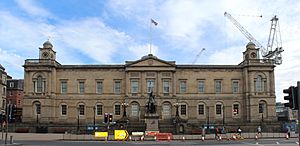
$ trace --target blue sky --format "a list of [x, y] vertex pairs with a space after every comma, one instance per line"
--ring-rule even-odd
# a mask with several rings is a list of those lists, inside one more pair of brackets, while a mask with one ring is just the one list
[[[300, 56], [298, 52], [300, 44], [300, 31], [299, 27], [300, 21], [300, 1], [296, 0], [197, 0], [81, 0], [0, 0], [0, 63], [6, 68], [6, 72], [14, 78], [23, 78], [24, 74], [22, 66], [25, 59], [38, 58], [38, 49], [49, 37], [57, 54], [57, 60], [62, 64], [123, 64], [127, 60], [136, 60], [149, 53], [150, 31], [149, 27], [151, 18], [158, 22], [157, 26], [152, 25], [152, 53], [163, 60], [174, 61], [178, 64], [191, 64], [202, 47], [206, 49], [197, 60], [196, 64], [225, 64], [238, 65], [242, 60], [242, 54], [248, 41], [236, 27], [223, 15], [226, 10], [236, 19], [264, 46], [266, 46], [270, 27], [270, 19], [276, 14], [279, 18], [283, 47], [285, 51], [282, 53], [283, 63], [275, 68], [276, 89], [277, 101], [283, 101], [282, 89], [286, 88], [291, 85], [296, 85], [300, 71]], [[264, 16], [261, 18], [253, 16]]]

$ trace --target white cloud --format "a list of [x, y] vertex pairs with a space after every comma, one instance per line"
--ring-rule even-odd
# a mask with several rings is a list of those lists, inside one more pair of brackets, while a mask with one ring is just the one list
[[[139, 57], [143, 56], [147, 54], [150, 54], [150, 46], [149, 44], [145, 44], [143, 45], [139, 45], [131, 46], [130, 45], [129, 50], [134, 56], [133, 58], [141, 58]], [[154, 56], [160, 55], [156, 53], [158, 53], [158, 47], [152, 44], [151, 45], [151, 54], [156, 55]]]
[[23, 64], [25, 59], [17, 54], [13, 53], [10, 53], [0, 48], [0, 61], [2, 65], [3, 65], [6, 70], [6, 71], [9, 75], [14, 77], [15, 78], [23, 78], [23, 69], [21, 65], [22, 64]]
[[[86, 19], [74, 22], [72, 21], [65, 21], [61, 23], [61, 24], [57, 26], [58, 40], [63, 42], [66, 46], [65, 47], [76, 49], [93, 59], [99, 62], [104, 63], [109, 63], [113, 62], [112, 56], [118, 51], [123, 51], [121, 48], [131, 41], [130, 37], [125, 34], [125, 33], [117, 31], [105, 25], [103, 22], [96, 18], [88, 18]], [[122, 48], [125, 49], [127, 48]]]
[[15, 0], [15, 1], [20, 8], [27, 13], [34, 16], [47, 17], [53, 16], [52, 15], [52, 14], [38, 5], [38, 1], [34, 0]]

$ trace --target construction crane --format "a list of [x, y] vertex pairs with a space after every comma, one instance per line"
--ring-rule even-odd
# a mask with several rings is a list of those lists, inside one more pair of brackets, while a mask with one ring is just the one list
[[[279, 24], [278, 19], [276, 16], [276, 14], [271, 20], [271, 26], [268, 41], [267, 48], [263, 47], [245, 28], [228, 13], [226, 12], [225, 11], [224, 16], [227, 17], [233, 23], [250, 42], [252, 42], [260, 49], [263, 59], [274, 59], [274, 63], [278, 65], [279, 65], [282, 63], [282, 59], [281, 52], [283, 52], [281, 38]], [[277, 47], [273, 51], [274, 38], [276, 38]]]
[[195, 64], [198, 59], [202, 53], [205, 49], [206, 48], [202, 48], [201, 50], [196, 56], [192, 63], [193, 64]]

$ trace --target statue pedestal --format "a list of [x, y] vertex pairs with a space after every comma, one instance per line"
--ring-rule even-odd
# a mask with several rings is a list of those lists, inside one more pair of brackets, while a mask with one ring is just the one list
[[145, 114], [146, 131], [147, 132], [159, 132], [158, 122], [159, 118], [159, 115], [155, 113], [156, 114], [147, 114], [149, 113]]

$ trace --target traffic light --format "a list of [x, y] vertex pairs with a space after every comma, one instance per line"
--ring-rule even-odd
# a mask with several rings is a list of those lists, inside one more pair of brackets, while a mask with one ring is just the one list
[[104, 115], [104, 123], [108, 123], [108, 114], [106, 112]]
[[12, 106], [12, 110], [11, 115], [12, 121], [15, 121], [17, 114], [17, 108], [15, 104], [13, 105]]
[[111, 114], [109, 114], [109, 122], [112, 122], [113, 120], [113, 115]]
[[288, 102], [283, 104], [285, 105], [283, 106], [288, 107], [294, 110], [298, 110], [299, 109], [298, 102], [298, 87], [291, 86], [287, 89], [285, 89], [284, 88], [283, 93], [289, 94], [286, 96], [284, 96], [284, 100], [288, 100]]

